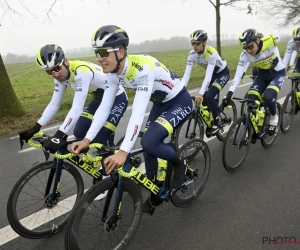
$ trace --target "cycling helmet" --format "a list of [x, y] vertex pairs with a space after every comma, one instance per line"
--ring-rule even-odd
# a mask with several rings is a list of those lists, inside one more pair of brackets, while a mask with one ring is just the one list
[[190, 35], [190, 40], [195, 40], [204, 42], [207, 41], [208, 37], [206, 32], [203, 30], [197, 30], [193, 32]]
[[190, 40], [192, 40], [204, 42], [207, 40], [207, 33], [203, 30], [195, 30], [190, 36]]
[[45, 70], [47, 70], [51, 69], [55, 66], [61, 63], [62, 63], [63, 60], [65, 56], [63, 51], [62, 48], [55, 44], [47, 44], [38, 51], [36, 58], [36, 62], [38, 65], [39, 66]]
[[246, 45], [252, 42], [256, 41], [257, 38], [260, 38], [259, 35], [258, 31], [254, 29], [248, 29], [246, 30], [240, 35], [239, 40], [240, 45]]
[[121, 28], [115, 25], [107, 25], [99, 28], [95, 31], [92, 37], [91, 43], [93, 48], [110, 47], [115, 47], [119, 45], [123, 45], [126, 49], [128, 47], [129, 43], [129, 38], [127, 32]]
[[300, 27], [298, 27], [294, 29], [293, 32], [292, 37], [293, 35], [294, 40], [300, 40]]

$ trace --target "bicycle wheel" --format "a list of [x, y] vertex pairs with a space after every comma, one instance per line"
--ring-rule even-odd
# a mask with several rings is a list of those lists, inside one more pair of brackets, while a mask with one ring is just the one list
[[[247, 110], [247, 104], [248, 103], [244, 102], [241, 104], [240, 115], [241, 116], [245, 115], [245, 114]], [[248, 91], [247, 91], [244, 97], [244, 99], [247, 99], [248, 97]]]
[[[67, 222], [70, 210], [72, 210], [75, 203], [84, 192], [84, 186], [82, 177], [77, 169], [72, 165], [66, 162], [63, 163], [62, 173], [59, 185], [59, 190], [58, 197], [52, 205], [49, 199], [51, 195], [53, 183], [49, 183], [50, 187], [50, 194], [45, 197], [45, 192], [50, 172], [56, 169], [56, 161], [50, 161], [38, 164], [26, 172], [15, 184], [10, 194], [7, 205], [7, 215], [9, 223], [16, 233], [24, 237], [32, 239], [37, 239], [50, 236], [61, 230]], [[69, 185], [72, 180], [73, 184]]]
[[202, 192], [207, 182], [209, 176], [211, 164], [211, 157], [209, 148], [206, 142], [199, 139], [192, 139], [185, 143], [178, 151], [181, 156], [187, 157], [189, 166], [189, 171], [193, 172], [193, 176], [189, 176], [186, 180], [194, 180], [180, 190], [175, 193], [171, 196], [171, 200], [174, 205], [178, 207], [186, 207], [194, 203], [197, 198]]
[[233, 172], [237, 171], [245, 159], [250, 147], [252, 136], [252, 129], [250, 125], [246, 125], [246, 115], [237, 119], [231, 126], [228, 132], [223, 146], [222, 155], [222, 159], [224, 168], [229, 172]]
[[[113, 210], [114, 210], [118, 184], [112, 182], [111, 178], [108, 178], [90, 188], [77, 203], [72, 212], [65, 231], [65, 249], [70, 250], [76, 250], [113, 249], [115, 250], [124, 249], [135, 234], [138, 228], [142, 215], [142, 197], [141, 192], [133, 180], [129, 179], [124, 179], [124, 191], [121, 206], [118, 210], [118, 222], [114, 225], [110, 224], [113, 214]], [[94, 201], [97, 196], [108, 190], [108, 194], [104, 200]], [[104, 213], [104, 205], [108, 205], [107, 209], [108, 209], [106, 217]]]
[[178, 151], [183, 144], [192, 139], [197, 138], [201, 140], [203, 140], [204, 136], [204, 127], [203, 122], [200, 117], [198, 117], [195, 129], [195, 131], [192, 130], [194, 130], [195, 122], [195, 117], [193, 113], [185, 122], [176, 129], [176, 133], [173, 135], [175, 138], [175, 150]]
[[225, 126], [218, 132], [216, 136], [217, 136], [218, 140], [222, 141], [223, 142], [225, 141], [227, 132], [232, 124], [236, 121], [237, 117], [237, 112], [235, 103], [231, 100], [229, 105], [225, 107], [221, 104], [219, 108], [220, 113], [219, 116], [220, 116], [222, 121]]
[[283, 104], [281, 112], [281, 121], [280, 126], [281, 130], [283, 133], [287, 133], [290, 129], [294, 119], [296, 107], [297, 104], [295, 98], [295, 94], [291, 92], [286, 97]]
[[[279, 117], [279, 119], [277, 127], [274, 135], [271, 136], [266, 133], [266, 137], [262, 139], [261, 138], [261, 143], [263, 147], [267, 149], [270, 148], [275, 141], [277, 137], [279, 130], [279, 129], [281, 122], [281, 106], [277, 101], [276, 106], [276, 111]], [[266, 124], [265, 131], [267, 131], [270, 117], [269, 116], [265, 119], [267, 119]]]

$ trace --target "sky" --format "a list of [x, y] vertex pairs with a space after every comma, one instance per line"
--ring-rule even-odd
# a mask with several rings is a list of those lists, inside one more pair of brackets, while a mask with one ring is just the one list
[[[208, 38], [216, 33], [215, 22], [215, 9], [208, 0], [190, 0], [186, 2], [182, 0], [64, 0], [57, 0], [50, 13], [51, 21], [47, 20], [47, 12], [55, 0], [22, 0], [27, 9], [22, 7], [19, 0], [8, 0], [9, 5], [17, 11], [21, 16], [17, 14], [7, 14], [2, 18], [4, 8], [0, 8], [0, 53], [5, 56], [7, 53], [35, 55], [39, 48], [49, 43], [59, 44], [64, 50], [90, 46], [91, 36], [98, 27], [109, 24], [114, 24], [126, 30], [130, 38], [130, 43], [138, 43], [148, 40], [163, 38], [167, 39], [173, 36], [189, 36], [191, 32], [197, 29], [203, 29], [208, 32]], [[275, 29], [282, 33], [292, 33], [293, 27], [278, 28], [274, 22], [264, 20], [258, 15], [247, 15], [245, 11], [240, 11], [230, 7], [221, 7], [221, 33], [234, 34], [238, 39], [238, 35], [248, 28], [255, 28], [264, 34], [270, 33]], [[0, 4], [4, 4], [5, 0], [0, 0]], [[247, 5], [246, 1], [243, 5]]]

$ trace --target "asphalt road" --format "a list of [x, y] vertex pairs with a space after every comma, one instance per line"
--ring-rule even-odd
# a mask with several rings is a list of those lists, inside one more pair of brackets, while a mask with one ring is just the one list
[[[228, 173], [223, 167], [221, 158], [222, 143], [215, 139], [208, 141], [212, 157], [211, 172], [206, 186], [202, 194], [192, 206], [183, 209], [174, 207], [171, 203], [166, 203], [157, 208], [154, 216], [144, 215], [139, 230], [128, 249], [176, 249], [239, 250], [270, 249], [274, 246], [278, 249], [300, 249], [298, 244], [280, 244], [275, 245], [269, 244], [284, 241], [295, 241], [300, 242], [300, 198], [298, 201], [298, 192], [300, 188], [299, 175], [298, 147], [300, 139], [299, 127], [300, 121], [296, 115], [292, 128], [288, 134], [280, 133], [273, 146], [269, 149], [264, 149], [259, 142], [251, 146], [248, 156], [240, 170], [235, 173]], [[0, 191], [0, 250], [20, 249], [25, 250], [64, 250], [64, 230], [49, 238], [37, 240], [32, 240], [15, 236], [12, 232], [7, 237], [3, 237], [11, 232], [6, 215], [6, 203], [10, 192], [14, 184], [25, 171], [31, 168], [33, 164], [44, 160], [41, 150], [27, 150], [19, 151], [19, 142], [15, 135], [0, 137]], [[123, 134], [131, 113], [130, 108], [123, 117], [116, 133], [116, 138], [120, 138]], [[290, 90], [290, 82], [286, 81], [278, 99], [282, 100]], [[237, 87], [235, 96], [243, 97], [250, 84]], [[87, 188], [91, 185], [91, 179], [81, 171]], [[55, 124], [46, 128], [49, 134], [54, 133], [57, 128]], [[221, 96], [226, 94], [230, 83], [228, 83]], [[192, 90], [191, 94], [196, 94], [198, 90]], [[148, 113], [151, 107], [151, 103], [148, 108]]]

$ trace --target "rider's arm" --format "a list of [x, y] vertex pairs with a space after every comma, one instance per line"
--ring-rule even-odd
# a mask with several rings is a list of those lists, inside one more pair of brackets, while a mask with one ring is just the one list
[[236, 71], [235, 76], [229, 89], [233, 94], [235, 90], [239, 84], [241, 79], [242, 78], [245, 66], [249, 61], [249, 59], [245, 51], [243, 51], [240, 56], [239, 62]]
[[293, 66], [295, 62], [297, 55], [298, 54], [297, 51], [293, 51], [292, 55], [291, 56], [290, 62], [290, 66]]
[[212, 77], [215, 67], [217, 59], [217, 54], [213, 52], [211, 55], [210, 53], [210, 55], [207, 68], [206, 71], [205, 77], [202, 84], [201, 89], [200, 88], [199, 94], [202, 95], [205, 93], [206, 89], [209, 85], [212, 78]]
[[109, 115], [116, 97], [116, 94], [118, 90], [118, 82], [113, 79], [113, 75], [111, 76], [107, 75], [105, 86], [106, 88], [100, 105], [96, 111], [94, 115], [94, 119], [85, 137], [87, 140], [92, 141], [96, 136], [105, 123]]
[[293, 49], [292, 48], [292, 44], [290, 41], [287, 46], [287, 48], [284, 55], [283, 62], [286, 68], [287, 68], [289, 61], [290, 58], [292, 54]]
[[190, 77], [193, 67], [193, 55], [195, 54], [190, 54], [193, 52], [189, 52], [191, 53], [189, 54], [186, 66], [185, 72], [183, 77], [185, 84], [186, 87], [189, 81]]
[[66, 85], [65, 85], [61, 83], [56, 80], [54, 80], [54, 90], [51, 101], [50, 102], [45, 109], [42, 115], [38, 121], [37, 122], [42, 126], [44, 126], [49, 123], [54, 116], [56, 114], [60, 107], [66, 90]]
[[250, 64], [250, 62], [247, 62], [244, 68], [244, 70], [242, 78], [243, 78], [246, 73], [248, 68]]
[[[72, 129], [78, 120], [84, 108], [84, 106], [87, 96], [90, 84], [94, 76], [94, 73], [90, 70], [86, 72], [86, 68], [84, 65], [76, 69], [76, 74], [74, 79], [75, 89], [75, 94], [73, 100], [72, 106], [66, 117], [64, 121], [60, 127], [59, 130], [66, 134]], [[80, 69], [84, 66], [85, 69]]]
[[[125, 137], [123, 142], [120, 148], [120, 150], [124, 151], [128, 153], [130, 151], [134, 144], [137, 138], [142, 125], [148, 104], [150, 100], [151, 95], [155, 78], [154, 70], [153, 72], [149, 72], [148, 76], [146, 81], [141, 84], [138, 84], [137, 91], [135, 95], [132, 107], [132, 114], [129, 121], [126, 131]], [[139, 73], [140, 76], [143, 76], [143, 73]]]

